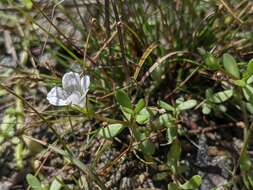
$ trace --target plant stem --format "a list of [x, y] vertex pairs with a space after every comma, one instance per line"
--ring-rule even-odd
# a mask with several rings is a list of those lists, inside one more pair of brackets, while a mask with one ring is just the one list
[[113, 9], [115, 16], [115, 18], [117, 23], [116, 27], [117, 26], [118, 35], [120, 46], [122, 57], [122, 61], [124, 64], [124, 68], [127, 79], [130, 75], [129, 74], [128, 64], [126, 58], [125, 52], [124, 39], [122, 30], [122, 26], [119, 16], [117, 9], [116, 2], [115, 0], [111, 0]]

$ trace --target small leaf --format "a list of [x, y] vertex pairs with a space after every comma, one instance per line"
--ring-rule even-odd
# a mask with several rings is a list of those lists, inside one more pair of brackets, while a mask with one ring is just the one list
[[173, 112], [175, 111], [175, 108], [169, 104], [163, 101], [158, 101], [158, 105], [162, 108], [168, 111]]
[[100, 129], [98, 133], [101, 136], [107, 139], [111, 139], [118, 135], [118, 134], [126, 127], [121, 124], [111, 124], [106, 127]]
[[248, 178], [248, 176], [246, 175], [242, 175], [242, 179], [244, 184], [248, 190], [250, 189], [250, 184]]
[[48, 190], [60, 190], [62, 186], [62, 184], [56, 179], [54, 179], [50, 186], [50, 189]]
[[180, 185], [181, 188], [185, 190], [193, 190], [198, 189], [202, 182], [202, 180], [201, 176], [197, 175], [194, 176], [189, 180], [182, 185]]
[[231, 89], [232, 90], [227, 90], [223, 91], [213, 94], [211, 98], [209, 98], [210, 101], [214, 103], [222, 103], [226, 101], [233, 96], [233, 90]]
[[234, 84], [240, 87], [245, 87], [246, 86], [246, 82], [243, 80], [236, 80], [235, 79]]
[[147, 155], [151, 155], [154, 154], [155, 150], [154, 144], [152, 143], [146, 135], [145, 133], [141, 133], [139, 131], [137, 135], [136, 133], [137, 137], [136, 135], [137, 140], [141, 142], [139, 146], [140, 150], [145, 154]]
[[23, 5], [28, 9], [30, 10], [32, 8], [33, 4], [31, 0], [22, 0]]
[[126, 107], [124, 107], [120, 106], [120, 107], [122, 111], [123, 112], [127, 114], [133, 115], [132, 114], [134, 113], [133, 110]]
[[167, 189], [170, 190], [180, 190], [180, 186], [179, 188], [178, 185], [174, 183], [169, 183]]
[[118, 90], [116, 93], [116, 99], [119, 104], [123, 107], [125, 107], [131, 109], [132, 109], [132, 106], [131, 101], [128, 95], [122, 90]]
[[202, 105], [202, 113], [206, 115], [210, 114], [211, 112], [211, 106], [210, 105], [205, 103], [205, 104]]
[[251, 169], [248, 173], [247, 178], [248, 176], [248, 180], [252, 188], [253, 186], [253, 172]]
[[136, 122], [140, 124], [141, 125], [148, 123], [148, 122], [150, 118], [150, 114], [146, 108], [142, 109], [138, 115], [136, 117]]
[[215, 58], [212, 54], [208, 53], [204, 56], [204, 60], [206, 65], [208, 69], [213, 70], [218, 70], [220, 67], [219, 63], [216, 57]]
[[33, 176], [32, 174], [28, 174], [26, 177], [26, 179], [29, 185], [32, 189], [33, 190], [43, 190], [43, 188], [40, 182], [37, 178], [38, 177]]
[[247, 84], [251, 84], [253, 81], [253, 75], [251, 75], [247, 80]]
[[152, 177], [154, 180], [155, 181], [160, 181], [165, 180], [169, 177], [168, 174], [169, 176], [168, 172], [160, 172], [156, 174]]
[[229, 54], [224, 54], [223, 57], [223, 64], [225, 69], [228, 73], [234, 77], [239, 79], [240, 78], [240, 74], [239, 71], [238, 66], [234, 58]]
[[197, 102], [196, 100], [192, 99], [190, 100], [188, 100], [179, 104], [177, 107], [177, 109], [181, 111], [190, 109], [196, 106]]
[[253, 75], [253, 59], [251, 59], [248, 64], [247, 67], [247, 72], [249, 75]]
[[158, 125], [160, 126], [173, 127], [174, 126], [172, 120], [172, 118], [170, 114], [162, 114], [164, 115], [160, 115], [158, 119]]
[[143, 100], [145, 99], [140, 99], [137, 103], [135, 107], [135, 108], [134, 112], [137, 113], [139, 113], [146, 105], [145, 101]]
[[181, 154], [181, 147], [179, 142], [177, 141], [173, 141], [173, 142], [167, 155], [167, 164], [171, 169], [173, 173], [176, 173], [177, 172], [178, 164]]
[[246, 152], [244, 152], [241, 158], [240, 163], [240, 169], [245, 172], [250, 170], [252, 165], [252, 164], [249, 157]]
[[253, 105], [251, 103], [247, 102], [246, 103], [246, 107], [249, 113], [252, 114], [253, 114]]
[[207, 53], [205, 49], [201, 47], [198, 47], [197, 50], [199, 53], [199, 54], [203, 56]]
[[167, 130], [166, 134], [166, 138], [168, 142], [168, 144], [171, 144], [177, 137], [177, 127], [168, 127]]
[[245, 88], [241, 89], [243, 90], [244, 97], [245, 95], [246, 100], [252, 102], [253, 100], [253, 87], [249, 86], [251, 85], [246, 85]]

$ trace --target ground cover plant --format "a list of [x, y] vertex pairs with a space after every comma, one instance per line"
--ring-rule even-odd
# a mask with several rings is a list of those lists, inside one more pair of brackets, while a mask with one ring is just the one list
[[253, 73], [253, 3], [249, 0], [120, 0], [19, 0], [1, 0], [0, 5], [0, 185], [0, 190], [21, 189], [39, 190], [122, 189], [215, 190], [229, 189], [238, 190], [253, 189], [252, 155]]

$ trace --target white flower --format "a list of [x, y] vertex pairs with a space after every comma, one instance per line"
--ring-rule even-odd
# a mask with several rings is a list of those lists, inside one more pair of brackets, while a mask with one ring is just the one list
[[57, 106], [73, 105], [77, 105], [81, 107], [84, 107], [86, 97], [90, 83], [90, 78], [87, 74], [83, 77], [81, 79], [79, 73], [69, 72], [65, 74], [64, 75], [62, 79], [62, 88], [60, 87], [53, 87], [47, 95], [47, 100], [48, 100], [50, 104]]

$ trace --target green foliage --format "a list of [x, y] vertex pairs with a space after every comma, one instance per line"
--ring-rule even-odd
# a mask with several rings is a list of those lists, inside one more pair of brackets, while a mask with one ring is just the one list
[[36, 176], [32, 175], [33, 174], [28, 174], [26, 177], [26, 179], [28, 183], [32, 190], [45, 190], [47, 189], [43, 187], [41, 183]]
[[138, 131], [136, 135], [137, 140], [140, 142], [140, 143], [139, 147], [142, 152], [147, 155], [151, 155], [154, 154], [155, 150], [155, 146], [153, 144], [149, 139], [145, 133], [142, 133]]
[[101, 136], [107, 139], [111, 139], [118, 135], [125, 127], [124, 125], [120, 124], [111, 124], [105, 127], [100, 129], [98, 133]]
[[177, 107], [177, 108], [179, 111], [183, 111], [186, 110], [191, 109], [196, 106], [197, 102], [196, 100], [192, 99], [190, 100], [188, 100], [179, 104]]
[[232, 76], [238, 79], [240, 78], [240, 74], [238, 66], [234, 58], [229, 54], [224, 54], [223, 57], [223, 65], [225, 69], [226, 72]]
[[167, 155], [167, 164], [170, 169], [173, 173], [177, 173], [177, 170], [179, 166], [179, 162], [181, 155], [181, 151], [182, 151], [180, 143], [178, 141], [174, 141], [171, 146], [169, 151]]
[[51, 184], [49, 190], [60, 190], [62, 188], [62, 184], [57, 180], [59, 179], [54, 179]]
[[31, 0], [23, 0], [21, 1], [26, 8], [30, 10], [32, 8], [33, 4]]
[[233, 95], [233, 90], [226, 90], [224, 91], [218, 92], [212, 95], [209, 99], [211, 102], [215, 103], [219, 104], [217, 103], [222, 103], [226, 101], [232, 97]]
[[118, 90], [116, 93], [116, 99], [120, 106], [121, 110], [126, 118], [129, 120], [131, 119], [131, 116], [133, 113], [131, 101], [128, 95], [122, 90]]
[[202, 178], [198, 175], [193, 176], [190, 180], [189, 180], [184, 183], [185, 184], [180, 185], [181, 189], [187, 190], [191, 190], [198, 189], [201, 184], [202, 180]]
[[[140, 169], [136, 173], [148, 172], [150, 179], [160, 181], [163, 188], [168, 184], [168, 190], [198, 189], [202, 181], [201, 177], [196, 175], [198, 168], [192, 165], [188, 155], [195, 161], [198, 144], [199, 133], [205, 133], [205, 127], [214, 125], [208, 132], [223, 138], [224, 134], [220, 128], [227, 126], [225, 137], [235, 134], [229, 126], [237, 126], [237, 122], [243, 122], [244, 129], [238, 128], [242, 132], [230, 139], [243, 138], [244, 150], [238, 162], [233, 164], [233, 173], [226, 179], [230, 184], [249, 189], [253, 188], [252, 160], [247, 153], [248, 143], [245, 139], [251, 132], [251, 116], [253, 112], [253, 59], [249, 60], [252, 50], [252, 33], [250, 29], [250, 3], [246, 1], [240, 3], [234, 2], [189, 0], [185, 1], [111, 1], [98, 2], [66, 1], [47, 1], [43, 2], [27, 0], [16, 1], [12, 0], [2, 0], [0, 4], [0, 16], [4, 34], [0, 44], [4, 50], [0, 60], [0, 122], [0, 156], [17, 159], [6, 166], [21, 173], [22, 168], [37, 159], [30, 149], [40, 152], [46, 147], [45, 153], [54, 151], [53, 159], [59, 159], [61, 166], [77, 173], [67, 176], [68, 185], [61, 178], [51, 179], [41, 170], [34, 169], [35, 176], [28, 174], [27, 181], [32, 190], [91, 189], [96, 185], [103, 190], [117, 187], [104, 187], [115, 184], [105, 181], [114, 175], [112, 168], [119, 168], [127, 161], [135, 163], [142, 162], [144, 170]], [[91, 85], [86, 99], [87, 104], [83, 108], [69, 107], [57, 108], [47, 102], [46, 98], [49, 88], [59, 85], [63, 74], [70, 71], [74, 71], [82, 75], [90, 75]], [[50, 161], [48, 168], [58, 169]], [[103, 156], [111, 153], [111, 148], [117, 155]], [[16, 109], [14, 105], [22, 105], [22, 110]], [[15, 90], [20, 83], [19, 93]], [[237, 177], [242, 179], [231, 183]], [[29, 138], [33, 143], [25, 143]], [[16, 66], [12, 67], [11, 62], [15, 62]], [[41, 153], [38, 158], [45, 158]], [[103, 168], [98, 167], [103, 161]], [[215, 145], [219, 146], [220, 138]], [[223, 11], [209, 11], [218, 9]], [[114, 183], [121, 184], [121, 180]], [[8, 61], [3, 61], [6, 56]], [[35, 142], [38, 146], [32, 146]]]
[[219, 63], [218, 59], [211, 54], [210, 53], [206, 53], [204, 56], [205, 65], [206, 65], [208, 69], [212, 70], [216, 70], [220, 69], [221, 65]]

